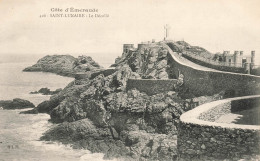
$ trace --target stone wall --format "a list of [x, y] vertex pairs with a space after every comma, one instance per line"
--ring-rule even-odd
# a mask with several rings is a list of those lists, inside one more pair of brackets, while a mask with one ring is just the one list
[[174, 90], [174, 86], [177, 82], [177, 80], [175, 79], [128, 79], [126, 88], [127, 90], [134, 89], [134, 88], [141, 92], [144, 92], [148, 94], [148, 95], [152, 95], [167, 91], [172, 91]]
[[[178, 149], [178, 153], [180, 160], [213, 160], [220, 159], [218, 160], [228, 159], [237, 160], [242, 158], [245, 159], [250, 160], [258, 156], [259, 158], [260, 150], [260, 126], [250, 125], [229, 124], [225, 123], [209, 122], [215, 120], [223, 114], [230, 110], [232, 108], [239, 108], [239, 106], [231, 107], [233, 101], [237, 102], [247, 100], [258, 100], [259, 102], [260, 95], [255, 96], [249, 96], [216, 101], [205, 104], [183, 114], [180, 118], [180, 125], [178, 129], [178, 140], [177, 145]], [[217, 116], [212, 115], [213, 112]]]
[[207, 62], [200, 60], [197, 59], [185, 54], [182, 55], [182, 56], [193, 62], [198, 64], [204, 66], [215, 69], [222, 71], [225, 71], [239, 73], [246, 73], [245, 69], [241, 67], [230, 66], [224, 65], [226, 66], [219, 64], [218, 66], [215, 62], [214, 64], [209, 62]]
[[184, 86], [190, 90], [188, 91], [196, 96], [211, 95], [224, 91], [228, 94], [224, 97], [230, 97], [250, 95], [260, 94], [260, 77], [246, 74], [242, 74], [212, 70], [207, 70], [195, 68], [179, 62], [177, 58], [175, 58], [174, 53], [168, 48], [169, 52], [168, 55], [168, 64], [170, 67], [169, 69], [177, 78], [180, 73], [184, 76]]
[[260, 100], [259, 98], [257, 99], [249, 99], [235, 100], [231, 102], [231, 112], [235, 112], [240, 111], [251, 108], [259, 108], [260, 104]]
[[113, 69], [108, 69], [101, 71], [93, 73], [92, 72], [90, 79], [93, 79], [97, 76], [101, 74], [103, 74], [105, 77], [112, 74], [116, 72], [116, 69], [111, 68]]
[[83, 79], [90, 78], [91, 74], [90, 72], [80, 72], [75, 74], [75, 78], [76, 80]]
[[225, 114], [231, 113], [231, 102], [228, 102], [221, 104], [207, 111], [200, 114], [198, 118], [199, 119], [206, 121], [209, 121], [214, 122], [216, 120], [221, 116]]
[[92, 79], [93, 79], [97, 76], [101, 74], [104, 74], [102, 75], [107, 76], [112, 74], [117, 70], [115, 69], [106, 69], [104, 70], [92, 73], [90, 72], [85, 72], [77, 73], [75, 74], [75, 78], [76, 80], [89, 78]]

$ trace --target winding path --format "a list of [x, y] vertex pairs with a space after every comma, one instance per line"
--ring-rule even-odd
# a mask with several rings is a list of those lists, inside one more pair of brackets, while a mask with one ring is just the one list
[[168, 45], [163, 46], [166, 47], [172, 56], [173, 56], [181, 63], [194, 68], [194, 69], [206, 71], [219, 71], [211, 68], [210, 68], [202, 66], [190, 61], [190, 60], [187, 59], [183, 57], [175, 52], [174, 53]]
[[166, 43], [161, 44], [168, 50], [169, 58], [171, 62], [170, 64], [172, 72], [177, 76], [179, 75], [179, 72], [184, 75], [184, 83], [187, 88], [189, 88], [190, 92], [197, 96], [208, 95], [212, 95], [219, 92], [224, 91], [231, 94], [227, 97], [233, 97], [260, 94], [260, 76], [258, 76], [247, 74], [237, 73], [222, 71], [217, 70], [199, 65], [188, 60], [172, 50]]
[[259, 138], [260, 130], [260, 126], [256, 125], [248, 125], [216, 122], [211, 118], [218, 119], [224, 113], [227, 111], [231, 113], [233, 107], [236, 108], [240, 106], [244, 109], [248, 108], [246, 101], [252, 102], [252, 99], [259, 99], [260, 95], [260, 76], [220, 71], [202, 66], [191, 62], [172, 50], [165, 42], [163, 46], [168, 49], [171, 68], [176, 77], [180, 73], [184, 75], [184, 86], [189, 88], [189, 92], [195, 95], [211, 95], [223, 91], [226, 93], [230, 92], [229, 98], [203, 104], [181, 115], [180, 120], [180, 125], [178, 131], [178, 140], [177, 144], [178, 152], [178, 156], [184, 160], [214, 160], [218, 159], [222, 160], [229, 159], [235, 159], [247, 158], [248, 160], [252, 160], [251, 156], [254, 157], [259, 158], [259, 148], [260, 142]]

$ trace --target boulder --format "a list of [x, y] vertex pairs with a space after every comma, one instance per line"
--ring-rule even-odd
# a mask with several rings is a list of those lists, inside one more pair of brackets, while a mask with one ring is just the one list
[[7, 109], [11, 110], [16, 109], [33, 108], [35, 107], [34, 104], [27, 100], [22, 99], [18, 98], [16, 98], [12, 100], [4, 100], [0, 101], [0, 107], [4, 108], [2, 109]]
[[54, 90], [56, 91], [51, 91], [50, 89], [46, 88], [41, 88], [40, 90], [32, 92], [29, 93], [32, 94], [40, 94], [38, 93], [45, 95], [53, 95], [58, 93], [63, 90], [61, 88]]

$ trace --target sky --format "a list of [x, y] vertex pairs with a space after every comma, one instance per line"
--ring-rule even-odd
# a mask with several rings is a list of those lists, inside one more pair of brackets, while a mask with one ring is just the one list
[[[0, 54], [27, 54], [40, 55], [63, 54], [80, 55], [85, 54], [91, 56], [98, 61], [102, 61], [113, 62], [116, 57], [121, 55], [122, 51], [122, 45], [125, 43], [131, 43], [135, 44], [145, 41], [150, 41], [154, 39], [158, 41], [162, 40], [164, 36], [164, 25], [168, 24], [171, 26], [169, 38], [176, 41], [183, 40], [192, 45], [200, 46], [214, 53], [219, 51], [230, 50], [232, 54], [234, 50], [243, 50], [245, 54], [250, 54], [250, 50], [256, 50], [256, 56], [260, 55], [260, 12], [259, 8], [260, 4], [260, 0], [153, 0], [49, 0], [0, 0]], [[98, 14], [109, 14], [107, 18], [57, 18], [50, 17], [50, 14], [66, 14], [65, 9], [71, 7], [79, 9], [98, 9]], [[58, 9], [63, 9], [63, 12], [51, 12], [51, 8]], [[39, 17], [44, 14], [48, 16], [44, 18]]]

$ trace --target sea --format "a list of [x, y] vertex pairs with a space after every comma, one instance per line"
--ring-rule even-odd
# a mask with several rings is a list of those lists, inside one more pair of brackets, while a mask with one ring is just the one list
[[[54, 125], [48, 121], [51, 117], [47, 114], [18, 114], [22, 111], [28, 110], [27, 108], [22, 110], [0, 110], [0, 161], [74, 161], [101, 161], [104, 155], [100, 153], [91, 153], [90, 151], [82, 149], [74, 149], [69, 145], [64, 145], [58, 142], [42, 141], [39, 140], [43, 133]], [[38, 72], [21, 72], [24, 68], [36, 63], [39, 57], [28, 57], [26, 58], [20, 56], [16, 57], [14, 56], [10, 59], [0, 59], [0, 100], [10, 100], [14, 98], [20, 98], [28, 100], [37, 105], [43, 101], [48, 100], [51, 96], [38, 94], [30, 94], [30, 92], [39, 90], [41, 88], [46, 87], [52, 90], [65, 87], [69, 83], [74, 80], [73, 78], [65, 77], [50, 73]]]

